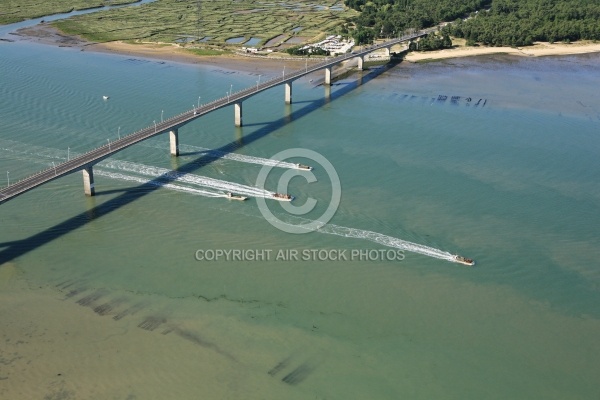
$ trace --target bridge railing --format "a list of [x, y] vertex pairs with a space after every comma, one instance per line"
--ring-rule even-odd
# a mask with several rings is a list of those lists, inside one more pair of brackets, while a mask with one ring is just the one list
[[281, 77], [276, 76], [252, 86], [238, 90], [230, 95], [219, 98], [191, 110], [184, 111], [179, 114], [166, 119], [157, 124], [151, 125], [133, 132], [115, 141], [90, 150], [56, 166], [49, 167], [17, 181], [12, 185], [5, 187], [21, 186], [25, 183], [36, 180], [54, 171], [57, 175], [60, 168], [61, 172], [67, 165], [74, 165], [74, 168], [67, 169], [66, 173], [73, 172], [75, 169], [85, 167], [87, 158], [95, 154], [95, 158], [87, 163], [97, 162], [98, 160], [115, 152], [115, 148], [120, 150], [147, 138], [163, 132], [185, 122], [198, 117], [219, 107], [225, 106], [238, 99], [249, 95], [256, 94], [264, 90], [290, 80], [338, 63], [379, 49], [384, 48], [419, 37], [434, 31], [439, 27], [434, 27], [410, 34], [406, 34], [399, 38], [377, 45], [370, 46], [356, 53], [344, 54], [329, 58], [305, 68], [290, 72], [287, 76], [283, 72]]

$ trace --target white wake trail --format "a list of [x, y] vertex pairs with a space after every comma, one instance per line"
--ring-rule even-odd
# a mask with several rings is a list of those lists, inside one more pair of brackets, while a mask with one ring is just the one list
[[[332, 224], [325, 224], [317, 229], [315, 232], [350, 238], [366, 240], [388, 247], [419, 254], [438, 259], [455, 262], [455, 258], [453, 254], [439, 249], [420, 244], [372, 231], [348, 227], [340, 226]], [[290, 227], [301, 227], [312, 222], [312, 220], [296, 216], [285, 215], [286, 221], [282, 221], [279, 215], [280, 221], [290, 225]]]
[[109, 159], [100, 163], [101, 166], [105, 167], [152, 177], [156, 178], [163, 177], [169, 179], [174, 179], [178, 182], [181, 182], [227, 192], [232, 192], [252, 197], [257, 197], [272, 198], [271, 192], [258, 188], [246, 185], [221, 180], [192, 174], [182, 173], [168, 169], [123, 161]]
[[225, 197], [222, 193], [213, 192], [177, 185], [165, 183], [153, 180], [149, 181], [147, 179], [133, 176], [116, 173], [109, 172], [101, 169], [95, 169], [94, 173], [99, 176], [102, 176], [120, 180], [130, 181], [145, 184], [149, 184], [177, 191], [204, 196], [205, 197]]
[[431, 247], [415, 243], [379, 233], [371, 231], [334, 225], [335, 224], [326, 224], [317, 231], [322, 233], [335, 235], [344, 237], [368, 240], [377, 243], [381, 245], [411, 252], [435, 258], [453, 262], [455, 261], [454, 254]]
[[[179, 147], [180, 151], [184, 152], [205, 153], [213, 157], [246, 163], [290, 169], [295, 169], [296, 165], [293, 163], [264, 158], [233, 153], [189, 145], [180, 145]], [[150, 147], [164, 149], [164, 146], [153, 145]]]
[[[173, 178], [177, 181], [218, 190], [214, 192], [155, 180], [148, 181], [147, 178], [105, 171], [100, 168], [94, 169], [97, 175], [115, 179], [159, 186], [168, 189], [211, 198], [226, 197], [224, 191], [237, 193], [253, 197], [272, 197], [270, 192], [250, 186], [189, 174], [183, 174], [167, 169], [123, 161], [108, 159], [98, 164], [100, 166], [157, 178], [163, 176]], [[388, 247], [399, 249], [451, 262], [456, 262], [453, 254], [442, 250], [371, 231], [329, 224], [327, 224], [319, 228], [316, 232], [350, 238], [366, 240]], [[40, 161], [39, 157], [47, 159], [66, 159], [67, 151], [34, 146], [14, 141], [0, 140], [0, 150], [8, 153], [12, 153], [19, 158], [24, 155], [33, 155], [37, 157], [31, 161]], [[272, 166], [282, 166], [286, 168], [294, 168], [295, 164], [229, 153], [223, 153], [223, 157], [238, 161], [267, 165], [267, 162], [276, 163]], [[300, 217], [285, 215], [292, 227], [313, 222], [311, 220]], [[76, 152], [71, 152], [71, 157], [77, 156]], [[189, 146], [198, 149], [203, 149], [193, 146]]]

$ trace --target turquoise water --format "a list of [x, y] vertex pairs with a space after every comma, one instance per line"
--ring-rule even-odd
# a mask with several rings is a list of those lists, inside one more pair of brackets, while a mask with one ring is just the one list
[[226, 40], [226, 43], [235, 44], [242, 43], [245, 41], [245, 37], [235, 37]]
[[259, 38], [255, 38], [253, 37], [244, 43], [244, 44], [248, 46], [254, 46], [258, 44], [263, 39]]
[[[322, 76], [316, 74], [294, 82], [293, 105], [284, 105], [282, 88], [272, 89], [244, 102], [244, 128], [233, 127], [233, 109], [220, 110], [180, 129], [181, 157], [168, 156], [168, 137], [158, 137], [123, 151], [96, 168], [97, 197], [85, 198], [79, 172], [45, 185], [0, 206], [0, 269], [16, 271], [13, 281], [28, 283], [10, 299], [17, 303], [47, 295], [51, 316], [36, 323], [50, 332], [26, 336], [33, 351], [10, 345], [23, 359], [7, 364], [8, 379], [0, 381], [6, 394], [23, 394], [37, 384], [13, 379], [20, 368], [36, 371], [36, 378], [57, 362], [75, 378], [61, 386], [76, 398], [176, 397], [297, 398], [595, 398], [599, 395], [600, 278], [598, 237], [600, 222], [600, 136], [599, 54], [573, 57], [522, 59], [495, 57], [370, 69], [336, 82], [330, 89], [317, 85]], [[15, 42], [0, 44], [0, 185], [18, 179], [165, 118], [256, 83], [257, 74]], [[232, 187], [252, 193], [262, 164], [276, 153], [294, 147], [317, 151], [331, 162], [341, 179], [341, 203], [330, 224], [316, 232], [299, 236], [278, 231], [263, 218], [254, 198], [239, 203], [216, 197]], [[405, 249], [406, 240], [439, 251], [430, 255], [406, 251], [402, 260], [276, 260], [277, 251], [332, 250], [336, 251]], [[316, 183], [293, 177], [290, 188], [299, 205], [310, 197], [319, 201], [311, 219], [325, 209], [331, 190], [325, 170], [315, 166]], [[67, 325], [71, 318], [82, 318], [105, 336], [76, 331], [64, 345], [78, 348], [55, 358], [53, 343], [61, 343], [51, 329], [58, 320]], [[259, 261], [196, 261], [197, 250], [271, 250], [271, 259]], [[436, 257], [443, 252], [475, 258], [475, 269]], [[190, 179], [160, 187], [160, 175], [175, 168]], [[81, 357], [91, 370], [108, 371], [86, 385], [89, 373], [77, 367]], [[55, 382], [38, 385], [38, 396], [58, 393]], [[296, 221], [277, 203], [268, 206], [282, 220]], [[272, 192], [283, 169], [276, 169], [266, 182]], [[206, 154], [208, 148], [232, 154], [218, 158]], [[280, 75], [282, 71], [265, 71], [260, 81]]]

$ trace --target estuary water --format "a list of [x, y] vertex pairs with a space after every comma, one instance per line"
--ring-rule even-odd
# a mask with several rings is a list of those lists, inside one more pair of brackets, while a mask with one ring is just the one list
[[[0, 394], [2, 398], [186, 399], [233, 398], [591, 399], [600, 397], [600, 245], [600, 93], [600, 55], [530, 59], [499, 56], [374, 68], [338, 79], [330, 89], [319, 85], [322, 75], [314, 74], [293, 82], [293, 105], [285, 105], [282, 86], [244, 101], [243, 128], [234, 127], [233, 108], [219, 110], [179, 129], [181, 157], [171, 158], [166, 134], [122, 151], [95, 167], [97, 196], [84, 197], [81, 172], [55, 180], [0, 206], [0, 283], [2, 302]], [[0, 42], [0, 182], [2, 186], [188, 109], [283, 73], [269, 70], [259, 75], [211, 66], [198, 66], [16, 42]], [[295, 196], [294, 205], [317, 199], [316, 209], [302, 217], [289, 214], [278, 201], [266, 201], [274, 216], [290, 223], [313, 219], [324, 212], [332, 193], [331, 182], [324, 167], [301, 157], [280, 164], [269, 159], [277, 152], [297, 148], [317, 151], [333, 165], [341, 183], [341, 202], [330, 223], [310, 234], [287, 234], [275, 228], [261, 215], [256, 197], [268, 197], [296, 161], [312, 165], [316, 183], [301, 174], [291, 179], [287, 191]], [[454, 253], [476, 259], [474, 269], [447, 260]], [[264, 188], [255, 184], [262, 166], [274, 166]], [[227, 191], [250, 196], [244, 203], [225, 199]], [[217, 251], [236, 251], [245, 257], [216, 257]]]

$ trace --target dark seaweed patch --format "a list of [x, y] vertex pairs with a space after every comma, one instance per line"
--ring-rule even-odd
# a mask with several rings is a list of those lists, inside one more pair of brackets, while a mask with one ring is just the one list
[[77, 283], [79, 283], [79, 281], [72, 281], [70, 282], [65, 282], [65, 284], [64, 285], [59, 288], [63, 290], [64, 290], [76, 284]]
[[138, 303], [137, 303], [130, 307], [118, 313], [114, 316], [113, 317], [114, 320], [119, 320], [123, 318], [128, 315], [133, 315], [137, 313], [139, 311], [146, 307], [146, 303], [142, 302]]
[[176, 329], [176, 333], [181, 337], [196, 344], [201, 346], [206, 347], [210, 344], [209, 343], [205, 341], [196, 334], [193, 333], [188, 331], [184, 331], [180, 329]]
[[161, 334], [166, 335], [172, 332], [174, 329], [173, 327], [169, 327], [167, 328], [161, 332]]
[[89, 306], [96, 301], [105, 295], [107, 293], [103, 290], [99, 289], [88, 295], [78, 300], [76, 303], [82, 306]]
[[111, 303], [105, 303], [101, 305], [94, 308], [93, 311], [98, 314], [102, 316], [105, 315], [110, 312], [113, 308], [110, 304]]
[[308, 376], [315, 368], [305, 363], [303, 363], [291, 372], [282, 378], [282, 381], [286, 383], [291, 385], [295, 385], [300, 383], [305, 380]]
[[56, 287], [60, 289], [64, 289], [74, 284], [75, 282], [75, 281], [70, 279], [65, 281], [64, 281], [56, 285]]
[[166, 322], [166, 319], [163, 317], [149, 316], [142, 322], [137, 326], [141, 328], [149, 331], [153, 331], [157, 328], [162, 324]]
[[111, 301], [98, 306], [93, 309], [96, 313], [102, 316], [106, 315], [112, 311], [112, 310], [120, 305], [124, 302], [126, 301], [126, 299], [122, 297], [111, 300]]
[[182, 338], [187, 340], [202, 347], [209, 348], [226, 357], [233, 361], [237, 360], [230, 354], [222, 350], [215, 344], [207, 341], [203, 339], [198, 335], [194, 333], [189, 331], [185, 331], [178, 328], [173, 328], [173, 331]]
[[270, 370], [268, 372], [269, 375], [274, 376], [289, 365], [291, 358], [289, 357], [280, 362], [276, 365]]
[[70, 291], [65, 295], [65, 299], [67, 299], [79, 294], [87, 290], [87, 287], [80, 287]]

